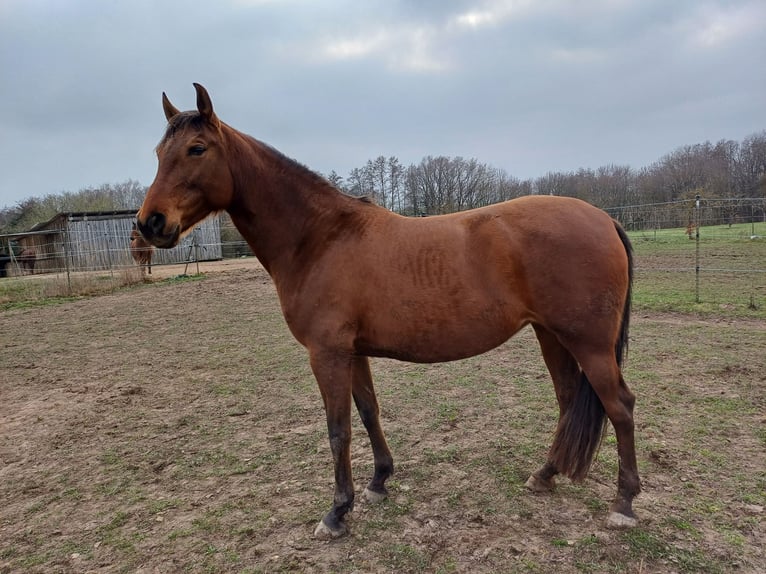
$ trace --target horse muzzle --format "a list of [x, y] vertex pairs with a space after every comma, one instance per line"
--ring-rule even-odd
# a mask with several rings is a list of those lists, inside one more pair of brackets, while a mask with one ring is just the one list
[[153, 212], [144, 222], [139, 217], [136, 222], [138, 230], [147, 241], [158, 248], [172, 248], [177, 244], [180, 236], [180, 227], [176, 225], [167, 230], [167, 220], [164, 214]]

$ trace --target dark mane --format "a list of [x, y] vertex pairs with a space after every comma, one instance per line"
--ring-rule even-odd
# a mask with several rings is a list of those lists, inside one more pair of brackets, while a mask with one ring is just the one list
[[335, 187], [325, 178], [321, 175], [300, 162], [286, 155], [272, 146], [255, 138], [246, 135], [246, 137], [255, 142], [260, 146], [268, 150], [278, 162], [279, 168], [285, 171], [295, 171], [309, 178], [316, 183], [324, 184], [330, 187]]
[[250, 141], [263, 148], [269, 151], [276, 160], [280, 169], [286, 172], [290, 172], [297, 173], [304, 176], [312, 182], [319, 185], [333, 190], [345, 196], [353, 198], [365, 203], [374, 204], [372, 198], [368, 196], [354, 196], [347, 193], [333, 184], [322, 175], [313, 170], [302, 163], [286, 155], [282, 152], [270, 145], [244, 133], [238, 132]]
[[[333, 184], [323, 176], [296, 160], [291, 158], [272, 146], [249, 135], [234, 129], [227, 125], [231, 129], [237, 132], [247, 140], [268, 151], [276, 159], [280, 169], [286, 172], [296, 173], [305, 177], [313, 183], [333, 190], [337, 192], [365, 203], [375, 203], [369, 196], [354, 196], [347, 193]], [[187, 129], [202, 129], [204, 122], [202, 116], [196, 111], [186, 111], [176, 115], [169, 121], [164, 135], [155, 150], [158, 150], [178, 133], [182, 132]]]

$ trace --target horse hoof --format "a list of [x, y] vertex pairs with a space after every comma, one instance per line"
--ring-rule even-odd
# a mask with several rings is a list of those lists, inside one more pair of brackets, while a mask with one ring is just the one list
[[525, 487], [530, 491], [539, 493], [552, 491], [555, 486], [555, 482], [551, 479], [546, 481], [539, 478], [533, 474], [528, 479], [525, 484]]
[[343, 536], [349, 532], [347, 528], [342, 522], [339, 528], [333, 529], [325, 524], [324, 520], [321, 520], [314, 531], [314, 538], [321, 540], [332, 540]]
[[610, 512], [606, 522], [606, 527], [613, 529], [628, 529], [637, 526], [638, 522], [637, 518], [629, 516], [616, 512]]
[[387, 492], [381, 493], [373, 491], [366, 487], [362, 495], [366, 502], [373, 504], [377, 504], [381, 502], [387, 498], [388, 494]]

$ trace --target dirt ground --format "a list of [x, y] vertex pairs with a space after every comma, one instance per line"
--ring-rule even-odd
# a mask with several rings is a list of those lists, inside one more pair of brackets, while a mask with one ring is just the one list
[[[304, 353], [286, 329], [270, 279], [253, 259], [201, 264], [202, 277], [176, 278], [184, 266], [154, 268], [153, 282], [99, 297], [0, 313], [0, 573], [21, 572], [443, 572], [744, 572], [766, 572], [766, 324], [762, 321], [635, 313], [626, 378], [637, 396], [636, 433], [643, 492], [634, 503], [641, 525], [629, 531], [606, 530], [604, 521], [615, 486], [617, 466], [613, 434], [607, 436], [588, 479], [580, 485], [561, 479], [557, 491], [544, 496], [525, 492], [524, 481], [544, 460], [558, 413], [551, 385], [530, 329], [494, 351], [467, 361], [435, 365], [413, 365], [377, 359], [373, 364], [383, 423], [396, 463], [389, 501], [373, 506], [359, 501], [349, 520], [351, 535], [333, 542], [315, 541], [311, 532], [332, 499], [332, 467], [321, 401]], [[358, 493], [372, 474], [372, 456], [363, 428], [355, 419], [352, 462]]]

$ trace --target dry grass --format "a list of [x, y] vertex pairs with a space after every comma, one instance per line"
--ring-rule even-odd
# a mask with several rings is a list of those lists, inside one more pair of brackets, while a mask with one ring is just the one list
[[72, 298], [94, 296], [114, 292], [124, 287], [144, 282], [146, 278], [138, 267], [131, 266], [110, 271], [25, 275], [6, 278], [0, 281], [0, 308], [23, 307], [33, 305], [45, 305]]

